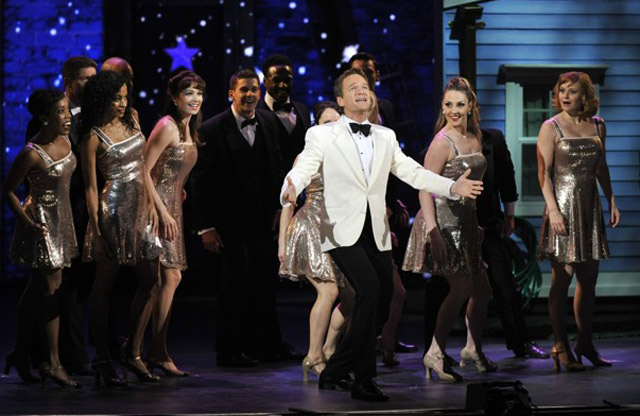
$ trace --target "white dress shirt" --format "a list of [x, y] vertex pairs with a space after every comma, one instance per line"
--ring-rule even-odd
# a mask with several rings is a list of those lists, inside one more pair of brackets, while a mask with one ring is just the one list
[[[368, 184], [371, 172], [371, 164], [373, 157], [373, 147], [374, 145], [371, 132], [368, 136], [364, 136], [361, 132], [353, 133], [349, 125], [349, 133], [357, 148], [360, 158], [364, 175]], [[345, 123], [370, 124], [369, 120], [359, 123], [343, 115]]]
[[[232, 104], [231, 109], [234, 117], [239, 130], [249, 145], [252, 147], [255, 141], [256, 131], [257, 124], [248, 125], [243, 128], [241, 127], [243, 121], [248, 120], [238, 113], [237, 113]], [[255, 111], [254, 116], [255, 118]]]
[[[297, 118], [295, 111], [292, 108], [292, 112], [287, 112], [282, 110], [274, 111], [275, 115], [279, 118], [289, 134], [294, 130], [296, 124]], [[273, 112], [273, 106], [275, 99], [267, 92], [265, 95], [265, 103]], [[285, 103], [291, 103], [290, 99], [289, 97]]]

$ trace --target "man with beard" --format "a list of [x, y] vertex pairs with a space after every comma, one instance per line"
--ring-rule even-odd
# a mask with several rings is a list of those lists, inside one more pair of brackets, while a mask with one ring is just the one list
[[265, 97], [258, 104], [259, 109], [273, 111], [278, 118], [282, 127], [280, 135], [280, 144], [284, 165], [287, 169], [291, 167], [296, 157], [303, 150], [305, 134], [310, 125], [310, 113], [304, 104], [291, 100], [290, 95], [293, 84], [293, 64], [290, 58], [283, 55], [274, 55], [267, 58], [262, 66], [266, 91]]
[[250, 367], [258, 365], [256, 359], [267, 362], [276, 360], [282, 344], [276, 311], [275, 296], [277, 281], [277, 271], [273, 260], [277, 255], [274, 243], [275, 224], [279, 216], [279, 187], [283, 173], [278, 142], [279, 122], [273, 113], [256, 109], [261, 94], [259, 78], [253, 70], [244, 69], [235, 73], [230, 79], [229, 96], [232, 101], [231, 107], [206, 121], [200, 129], [200, 137], [204, 144], [200, 149], [198, 160], [192, 172], [194, 220], [205, 250], [222, 255], [222, 270], [217, 303], [217, 365], [227, 367]]

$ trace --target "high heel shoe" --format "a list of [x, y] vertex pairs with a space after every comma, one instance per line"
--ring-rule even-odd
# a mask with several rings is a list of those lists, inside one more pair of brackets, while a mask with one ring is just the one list
[[574, 349], [578, 363], [583, 364], [582, 360], [582, 356], [586, 357], [594, 366], [601, 366], [608, 367], [612, 366], [612, 362], [609, 361], [603, 358], [602, 357], [597, 349], [592, 345], [587, 349], [582, 348], [577, 344]]
[[461, 361], [460, 359], [460, 366], [463, 367], [465, 366], [467, 362], [473, 362], [475, 365], [478, 372], [482, 373], [493, 372], [497, 371], [497, 365], [491, 360], [485, 356], [483, 352], [479, 351], [473, 352], [464, 348], [460, 352]]
[[129, 357], [125, 358], [123, 362], [126, 368], [130, 371], [134, 373], [140, 382], [149, 383], [156, 383], [161, 381], [161, 378], [153, 374], [151, 374], [145, 365], [140, 356], [133, 357]]
[[[177, 368], [175, 364], [171, 358], [168, 358], [168, 360], [162, 361], [157, 361], [152, 358], [148, 357], [146, 362], [150, 373], [154, 368], [158, 368], [163, 372], [165, 376], [170, 377], [187, 377], [191, 374], [187, 371], [183, 371]], [[168, 366], [171, 363], [175, 369]]]
[[572, 353], [568, 350], [561, 350], [554, 346], [550, 352], [554, 362], [553, 369], [554, 371], [559, 372], [561, 371], [560, 363], [565, 367], [566, 371], [571, 372], [583, 371], [585, 368], [581, 363], [577, 363]]
[[435, 355], [431, 355], [427, 353], [422, 360], [426, 370], [426, 379], [429, 380], [433, 377], [433, 372], [436, 372], [440, 381], [457, 382], [462, 381], [463, 377], [459, 374], [453, 371], [450, 366], [446, 362], [442, 353]]
[[44, 386], [47, 378], [51, 378], [57, 385], [63, 388], [70, 389], [76, 389], [81, 387], [81, 385], [71, 379], [61, 365], [54, 367], [47, 363], [42, 363], [39, 368], [39, 372], [41, 379], [41, 383], [44, 388]]
[[306, 382], [308, 381], [308, 375], [309, 371], [313, 372], [316, 376], [320, 377], [321, 371], [316, 370], [315, 366], [326, 363], [323, 359], [315, 362], [307, 355], [302, 362], [303, 381]]
[[101, 378], [107, 386], [122, 387], [127, 386], [128, 383], [126, 379], [122, 377], [117, 371], [114, 365], [114, 362], [109, 360], [102, 361], [98, 361], [93, 364], [92, 367], [95, 372], [95, 385], [99, 387]]
[[15, 351], [13, 351], [7, 355], [5, 363], [4, 374], [9, 375], [11, 367], [15, 368], [21, 380], [28, 384], [32, 384], [40, 382], [40, 378], [33, 375], [30, 370], [30, 363], [28, 357], [22, 357], [18, 355]]

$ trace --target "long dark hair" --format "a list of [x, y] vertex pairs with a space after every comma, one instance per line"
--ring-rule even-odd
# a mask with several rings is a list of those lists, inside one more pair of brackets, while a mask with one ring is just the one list
[[[164, 115], [170, 116], [178, 127], [181, 142], [186, 140], [186, 128], [180, 121], [180, 116], [178, 109], [173, 100], [179, 96], [182, 91], [192, 86], [204, 94], [206, 90], [206, 82], [198, 75], [194, 71], [184, 70], [171, 77], [167, 86], [167, 98], [164, 111]], [[197, 144], [201, 144], [199, 139], [198, 130], [202, 122], [201, 108], [197, 115], [191, 117], [189, 124], [189, 132], [193, 141]]]
[[28, 124], [25, 135], [25, 142], [31, 140], [40, 130], [43, 126], [40, 116], [48, 115], [55, 104], [64, 99], [65, 95], [61, 90], [53, 88], [35, 90], [29, 97], [28, 102], [28, 110], [32, 117]]
[[79, 133], [80, 141], [88, 137], [92, 127], [102, 127], [112, 119], [113, 115], [111, 112], [112, 103], [116, 98], [117, 94], [123, 85], [127, 85], [128, 102], [121, 122], [131, 130], [139, 130], [132, 116], [131, 107], [131, 85], [125, 78], [113, 71], [101, 71], [95, 76], [89, 79], [86, 84], [83, 94], [82, 110], [80, 114]]

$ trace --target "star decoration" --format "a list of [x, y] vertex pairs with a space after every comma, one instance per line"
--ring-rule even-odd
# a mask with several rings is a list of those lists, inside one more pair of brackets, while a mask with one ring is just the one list
[[199, 50], [196, 48], [188, 48], [183, 37], [177, 37], [177, 46], [174, 48], [164, 48], [165, 52], [172, 58], [171, 71], [172, 71], [180, 67], [184, 67], [190, 70], [193, 70], [193, 66], [192, 62], [193, 56], [197, 54]]

